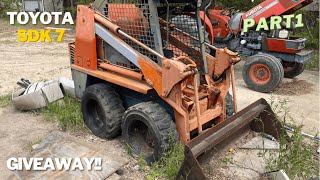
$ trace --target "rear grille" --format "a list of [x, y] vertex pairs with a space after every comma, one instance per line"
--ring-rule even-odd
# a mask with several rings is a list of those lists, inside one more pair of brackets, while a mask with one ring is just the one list
[[70, 63], [73, 64], [74, 64], [74, 56], [75, 46], [75, 42], [71, 42], [73, 43], [69, 43], [69, 49]]
[[[134, 0], [108, 0], [108, 1], [104, 10], [104, 15], [115, 22], [119, 26], [120, 26], [123, 31], [132, 36], [149, 47], [155, 50], [155, 44], [152, 30], [150, 24], [150, 14], [148, 0], [132, 1]], [[124, 41], [136, 50], [142, 54], [150, 58], [155, 61], [158, 59], [153, 54], [137, 45], [129, 39], [125, 38]]]

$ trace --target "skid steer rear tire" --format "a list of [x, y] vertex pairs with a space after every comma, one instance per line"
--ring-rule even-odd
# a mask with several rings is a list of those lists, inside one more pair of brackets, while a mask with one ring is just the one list
[[284, 70], [284, 77], [287, 78], [293, 78], [299, 75], [304, 71], [305, 67], [304, 63], [292, 62], [287, 62], [283, 61], [282, 63]]
[[129, 108], [125, 113], [123, 118], [122, 129], [122, 134], [124, 139], [131, 149], [133, 154], [138, 156], [143, 155], [145, 161], [149, 164], [155, 161], [155, 160], [159, 160], [163, 152], [165, 152], [169, 147], [170, 143], [177, 141], [178, 137], [175, 124], [172, 119], [170, 115], [159, 104], [152, 102], [144, 102], [135, 105]]
[[244, 67], [242, 72], [243, 78], [249, 89], [260, 92], [265, 92], [263, 93], [269, 92], [273, 90], [282, 82], [284, 75], [284, 71], [281, 63], [280, 60], [273, 56], [271, 55], [261, 53], [256, 55], [249, 57], [245, 63]]
[[95, 84], [88, 87], [85, 91], [81, 99], [81, 108], [85, 125], [91, 130], [93, 134], [101, 138], [105, 138], [110, 139], [120, 134], [121, 130], [122, 117], [124, 113], [124, 107], [122, 106], [122, 102], [119, 96], [114, 89], [110, 86], [106, 84]]

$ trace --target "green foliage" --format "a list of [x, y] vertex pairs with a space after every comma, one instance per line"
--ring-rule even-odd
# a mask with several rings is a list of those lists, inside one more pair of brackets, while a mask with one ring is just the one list
[[302, 13], [303, 15], [304, 28], [300, 28], [296, 29], [293, 35], [293, 36], [298, 37], [306, 38], [307, 39], [306, 44], [306, 49], [311, 49], [315, 50], [312, 58], [310, 62], [306, 65], [306, 69], [315, 71], [319, 70], [319, 50], [318, 52], [319, 46], [319, 22], [318, 13], [305, 11], [306, 10], [301, 10], [296, 13], [297, 14]]
[[306, 179], [317, 176], [318, 171], [317, 167], [318, 163], [315, 157], [316, 144], [311, 142], [306, 142], [301, 134], [301, 126], [294, 126], [294, 132], [291, 136], [291, 142], [288, 142], [285, 137], [283, 132], [280, 141], [280, 147], [279, 154], [275, 156], [271, 156], [269, 160], [267, 168], [271, 171], [274, 171], [282, 169], [287, 173], [290, 178], [295, 179]]
[[9, 93], [8, 95], [0, 96], [0, 108], [6, 107], [7, 106], [11, 104], [11, 96]]
[[315, 50], [312, 58], [309, 63], [306, 64], [306, 69], [308, 70], [315, 71], [319, 71], [319, 51], [317, 51]]
[[143, 154], [141, 154], [138, 159], [138, 164], [141, 170], [142, 168], [142, 170], [145, 169], [146, 165], [146, 164]]
[[274, 103], [274, 99], [271, 99], [271, 104], [275, 112], [279, 117], [283, 126], [290, 124], [290, 125], [294, 130], [290, 137], [290, 141], [288, 141], [287, 134], [284, 129], [280, 134], [281, 134], [279, 142], [280, 144], [280, 148], [279, 152], [275, 152], [271, 154], [269, 158], [267, 158], [267, 169], [270, 171], [276, 171], [281, 169], [285, 171], [290, 178], [295, 179], [307, 179], [319, 175], [317, 167], [319, 162], [316, 158], [316, 152], [317, 144], [311, 141], [304, 138], [301, 133], [301, 125], [297, 125], [294, 123], [292, 118], [289, 114], [289, 110], [286, 106], [286, 100], [281, 101], [278, 103]]
[[254, 0], [252, 3], [252, 0], [236, 0], [238, 1], [232, 0], [217, 0], [218, 4], [223, 7], [222, 9], [233, 7], [235, 7], [235, 10], [239, 10], [243, 12], [244, 12], [251, 9], [252, 8], [257, 5], [264, 1], [265, 0]]
[[73, 131], [86, 130], [86, 126], [84, 124], [83, 120], [79, 101], [73, 98], [67, 96], [62, 99], [62, 100], [49, 104], [47, 108], [43, 109], [42, 113], [43, 112], [45, 116], [48, 120], [56, 120], [59, 122], [59, 126], [64, 130], [69, 130]]
[[148, 180], [152, 180], [161, 178], [168, 179], [174, 179], [178, 172], [180, 168], [182, 162], [184, 158], [184, 146], [181, 142], [171, 143], [169, 152], [164, 153], [161, 159], [157, 162], [151, 165], [151, 170], [147, 173], [146, 177]]
[[77, 5], [82, 4], [87, 4], [92, 3], [95, 1], [93, 0], [76, 0], [76, 3]]
[[0, 3], [0, 17], [6, 17], [6, 12], [14, 11], [18, 11], [20, 9], [21, 3], [23, 1], [19, 0], [1, 0]]
[[313, 12], [301, 11], [297, 12], [297, 14], [302, 12], [303, 16], [304, 27], [296, 30], [296, 33], [293, 35], [299, 37], [303, 37], [307, 39], [306, 46], [306, 48], [313, 49], [319, 49], [319, 21], [318, 14], [314, 14]]

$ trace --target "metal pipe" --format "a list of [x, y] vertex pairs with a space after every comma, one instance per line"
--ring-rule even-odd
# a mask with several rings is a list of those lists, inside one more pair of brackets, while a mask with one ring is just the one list
[[[167, 48], [169, 44], [169, 34], [170, 36], [169, 32], [170, 34], [169, 29], [169, 23], [166, 24], [167, 32], [166, 43], [165, 48]], [[166, 0], [167, 7], [166, 20], [168, 23], [169, 21], [169, 15], [170, 7], [168, 1], [169, 0]]]
[[205, 23], [206, 19], [206, 14], [208, 13], [208, 9], [211, 5], [212, 4], [212, 0], [210, 0], [208, 4], [205, 6], [204, 17], [203, 19], [205, 20], [203, 20]]
[[45, 12], [44, 1], [45, 0], [42, 0], [42, 12]]
[[108, 20], [100, 14], [96, 13], [94, 15], [95, 20], [100, 23], [100, 24], [104, 26], [114, 33], [118, 33], [118, 30], [121, 28], [110, 21]]
[[143, 79], [143, 75], [139, 73], [126, 69], [119, 67], [117, 67], [117, 66], [105, 63], [100, 63], [98, 67], [99, 67], [106, 70], [112, 71], [117, 73], [122, 74], [129, 77], [136, 79], [141, 80]]
[[237, 100], [236, 95], [235, 80], [234, 65], [232, 62], [230, 67], [231, 71], [231, 77], [232, 91], [233, 97], [234, 109], [234, 113], [237, 113]]
[[200, 8], [202, 4], [202, 0], [198, 0], [197, 2], [196, 15], [197, 24], [199, 40], [200, 42], [200, 48], [202, 63], [202, 68], [201, 68], [204, 74], [208, 74], [208, 67], [206, 57], [205, 45], [205, 41], [203, 27], [201, 22], [200, 13]]
[[200, 111], [199, 94], [198, 89], [197, 78], [195, 74], [194, 77], [194, 93], [195, 97], [196, 113], [197, 116], [198, 130], [199, 135], [202, 131], [202, 126], [200, 120], [201, 116]]
[[[301, 131], [301, 135], [302, 135], [313, 140], [315, 140], [320, 141], [320, 137], [318, 136], [314, 136], [312, 135]], [[295, 130], [293, 128], [286, 125], [284, 126], [286, 130], [292, 132], [292, 134]]]
[[123, 30], [118, 29], [118, 33], [122, 35], [135, 43], [148, 51], [154, 55], [155, 55], [160, 58], [163, 59], [164, 57], [164, 56], [160, 54], [151, 48], [142, 43], [133, 37], [129, 35], [122, 31]]

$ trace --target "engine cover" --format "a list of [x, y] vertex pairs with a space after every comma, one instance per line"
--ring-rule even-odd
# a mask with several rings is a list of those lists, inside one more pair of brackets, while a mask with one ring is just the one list
[[232, 31], [234, 31], [238, 32], [241, 26], [241, 21], [242, 15], [245, 13], [235, 13], [237, 14], [233, 15], [229, 22], [229, 26]]

